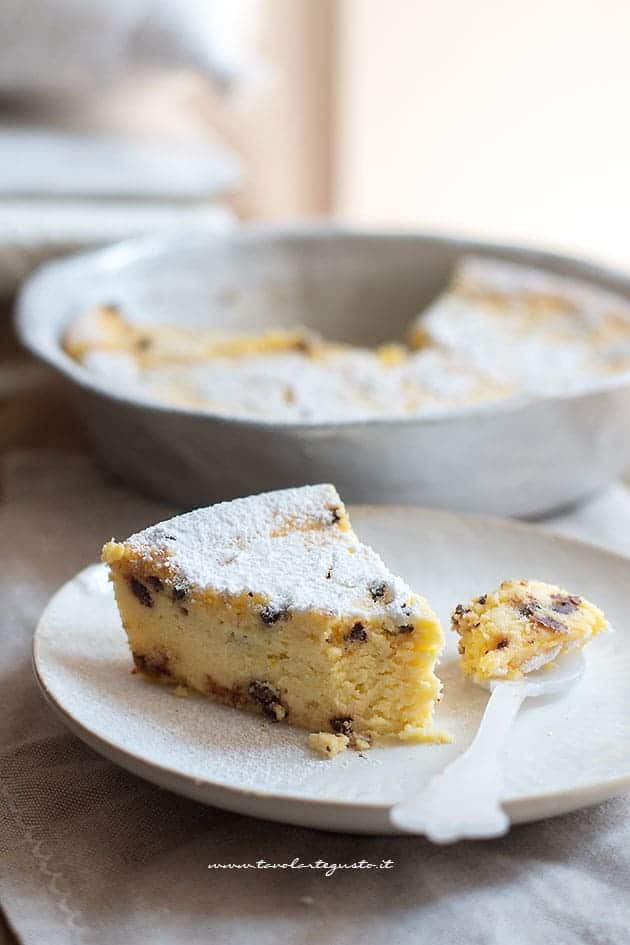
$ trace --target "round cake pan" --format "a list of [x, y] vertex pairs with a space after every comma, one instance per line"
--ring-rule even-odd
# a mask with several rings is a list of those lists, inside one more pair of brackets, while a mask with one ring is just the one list
[[369, 345], [403, 337], [410, 320], [443, 289], [458, 258], [470, 252], [519, 262], [579, 278], [630, 297], [630, 277], [579, 260], [529, 249], [416, 233], [351, 230], [330, 226], [287, 227], [244, 225], [223, 233], [179, 230], [47, 264], [29, 278], [19, 296], [16, 314], [17, 331], [25, 346], [64, 375], [74, 387], [96, 454], [107, 467], [137, 486], [187, 508], [260, 491], [320, 481], [333, 481], [348, 502], [420, 504], [502, 515], [535, 516], [567, 506], [601, 489], [630, 465], [630, 376], [619, 375], [566, 394], [511, 399], [427, 417], [306, 424], [227, 418], [187, 407], [163, 405], [139, 399], [104, 383], [66, 355], [60, 342], [65, 328], [78, 313], [94, 303], [117, 303], [135, 320], [211, 326], [223, 330], [260, 330], [270, 326], [304, 324], [332, 339]]

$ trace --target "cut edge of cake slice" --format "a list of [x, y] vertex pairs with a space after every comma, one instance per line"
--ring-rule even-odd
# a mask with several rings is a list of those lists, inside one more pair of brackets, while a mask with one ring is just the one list
[[146, 529], [121, 542], [111, 540], [103, 548], [103, 559], [109, 566], [119, 609], [137, 671], [176, 685], [185, 685], [223, 703], [259, 711], [275, 722], [284, 719], [315, 734], [341, 738], [313, 738], [310, 745], [330, 756], [348, 745], [362, 751], [374, 738], [389, 737], [412, 741], [442, 742], [449, 738], [433, 726], [433, 712], [442, 687], [433, 669], [444, 642], [440, 623], [426, 601], [388, 570], [376, 552], [358, 540], [335, 486], [324, 484], [261, 494], [200, 509]]

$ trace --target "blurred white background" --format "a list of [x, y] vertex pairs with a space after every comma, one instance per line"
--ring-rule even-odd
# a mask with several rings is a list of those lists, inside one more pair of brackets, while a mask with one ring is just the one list
[[[278, 220], [327, 215], [357, 223], [458, 232], [546, 246], [630, 267], [627, 233], [630, 214], [630, 4], [624, 0], [489, 0], [287, 0], [37, 0], [0, 0], [0, 63], [0, 291], [4, 292], [41, 257], [229, 208], [245, 219]], [[44, 140], [49, 131], [67, 139]]]
[[265, 0], [261, 9], [262, 44], [275, 70], [271, 97], [240, 118], [243, 147], [253, 153], [256, 170], [240, 204], [247, 215], [277, 217], [327, 212], [364, 223], [452, 230], [545, 245], [630, 266], [630, 247], [627, 236], [630, 216], [630, 4], [621, 0], [482, 0], [475, 4], [454, 0]]
[[621, 0], [486, 0], [471, 4], [459, 0], [342, 0], [338, 5], [337, 121], [335, 211], [361, 221], [454, 229], [562, 247], [630, 265], [628, 234], [630, 214], [630, 4]]

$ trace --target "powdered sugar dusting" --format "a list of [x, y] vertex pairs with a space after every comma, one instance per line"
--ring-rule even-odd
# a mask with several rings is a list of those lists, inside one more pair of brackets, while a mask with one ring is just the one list
[[361, 617], [380, 614], [402, 625], [422, 612], [423, 602], [413, 598], [411, 590], [401, 579], [391, 574], [377, 554], [359, 541], [352, 531], [339, 528], [339, 522], [346, 513], [334, 485], [322, 484], [278, 491], [240, 499], [197, 510], [151, 527], [131, 537], [126, 544], [149, 561], [158, 556], [166, 555], [175, 579], [194, 589], [212, 589], [219, 593], [238, 594], [250, 591], [278, 607], [301, 611], [320, 610], [330, 614]]
[[498, 292], [515, 297], [522, 296], [546, 296], [555, 298], [583, 316], [595, 321], [610, 311], [618, 310], [630, 318], [630, 304], [626, 298], [609, 290], [595, 286], [582, 280], [536, 268], [532, 266], [485, 257], [466, 256], [459, 262], [454, 275], [453, 282], [456, 288]]
[[520, 265], [497, 260], [466, 257], [457, 267], [450, 287], [418, 319], [416, 325], [428, 343], [449, 354], [455, 364], [460, 364], [508, 389], [536, 394], [582, 389], [587, 378], [593, 379], [630, 368], [630, 303], [623, 297], [576, 280]]
[[332, 353], [317, 359], [310, 359], [294, 352], [243, 355], [236, 357], [214, 357], [196, 364], [171, 365], [139, 370], [131, 356], [109, 351], [91, 352], [83, 357], [83, 364], [107, 386], [115, 380], [117, 389], [133, 396], [148, 397], [152, 400], [189, 405], [213, 413], [235, 417], [264, 418], [280, 422], [312, 423], [373, 418], [397, 419], [412, 415], [428, 415], [447, 406], [456, 406], [506, 394], [509, 390], [499, 390], [493, 378], [456, 361], [447, 352], [436, 349], [410, 352], [400, 364], [386, 365], [376, 352], [359, 349]]

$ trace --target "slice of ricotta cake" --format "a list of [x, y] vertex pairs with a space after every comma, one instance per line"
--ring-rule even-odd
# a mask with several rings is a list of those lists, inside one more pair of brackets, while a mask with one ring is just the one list
[[[357, 539], [336, 488], [325, 484], [261, 494], [193, 511], [149, 528], [122, 542], [110, 541], [104, 546], [103, 559], [109, 566], [119, 609], [137, 671], [169, 682], [186, 685], [224, 703], [260, 711], [273, 721], [284, 720], [313, 732], [345, 736], [352, 747], [365, 748], [373, 736], [392, 736], [411, 741], [441, 741], [446, 738], [433, 727], [433, 710], [442, 688], [433, 668], [444, 641], [440, 624], [427, 602], [388, 570], [378, 555]], [[326, 738], [314, 741], [324, 750]]]

